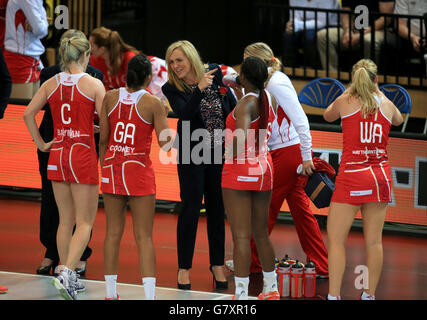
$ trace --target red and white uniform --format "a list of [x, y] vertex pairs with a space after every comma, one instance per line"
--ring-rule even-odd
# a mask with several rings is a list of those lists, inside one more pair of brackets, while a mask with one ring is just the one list
[[359, 109], [355, 112], [342, 118], [343, 146], [343, 153], [341, 159], [339, 171], [335, 183], [336, 188], [331, 201], [359, 205], [368, 202], [391, 202], [391, 187], [392, 183], [391, 172], [386, 149], [388, 141], [388, 136], [391, 125], [391, 120], [386, 117], [381, 110], [381, 104], [382, 98], [376, 97], [379, 107], [378, 112], [370, 115], [365, 119]]
[[[302, 187], [298, 184], [299, 178], [297, 168], [303, 161], [312, 159], [312, 141], [308, 119], [300, 103], [296, 92], [289, 78], [283, 72], [275, 71], [272, 76], [266, 88], [276, 99], [278, 105], [276, 118], [272, 125], [272, 135], [268, 143], [274, 167], [273, 190], [270, 205], [268, 227], [269, 234], [272, 232], [282, 205], [285, 200], [287, 201], [296, 229], [301, 246], [307, 256], [315, 263], [318, 273], [324, 275], [328, 274], [328, 255], [317, 220], [310, 208], [310, 200]], [[251, 240], [252, 257], [251, 272], [258, 272], [262, 271], [256, 248], [255, 242]]]
[[[222, 178], [222, 188], [227, 188], [239, 190], [267, 191], [273, 189], [273, 169], [271, 156], [268, 150], [267, 142], [271, 135], [271, 125], [275, 117], [274, 110], [272, 106], [270, 94], [266, 90], [269, 108], [269, 115], [265, 138], [261, 146], [255, 142], [255, 138], [258, 134], [259, 124], [259, 117], [251, 122], [245, 143], [245, 148], [243, 152], [235, 157], [232, 161], [226, 161], [223, 167]], [[236, 128], [236, 121], [233, 110], [228, 116], [226, 120], [226, 129], [225, 144], [226, 148], [231, 147], [234, 136], [239, 134], [235, 132]], [[245, 97], [249, 95], [259, 97], [259, 95], [252, 93], [248, 93]]]
[[[40, 56], [44, 53], [45, 49], [40, 40], [48, 34], [48, 24], [46, 14], [42, 0], [9, 0], [7, 5], [6, 14], [6, 27], [4, 43], [5, 50], [4, 54], [6, 62], [12, 78], [12, 83], [28, 83], [38, 81], [41, 68]], [[27, 23], [31, 25], [31, 32], [27, 27]]]
[[168, 74], [167, 65], [166, 61], [157, 57], [152, 56], [148, 56], [152, 65], [152, 71], [153, 77], [148, 87], [149, 91], [154, 95], [161, 99], [165, 99], [161, 88], [168, 80]]
[[299, 101], [295, 90], [288, 76], [282, 72], [276, 71], [272, 76], [267, 86], [267, 90], [272, 93], [278, 103], [277, 116], [273, 123], [272, 132], [272, 136], [269, 142], [269, 148], [272, 150], [299, 144], [303, 161], [312, 159], [312, 142], [309, 124], [307, 117]]
[[223, 74], [223, 76], [238, 74], [236, 70], [233, 68], [229, 66], [225, 65], [223, 65], [221, 64], [220, 66], [222, 74]]
[[85, 73], [75, 74], [70, 74], [63, 72], [56, 76], [57, 86], [55, 90], [49, 95], [48, 100], [52, 115], [54, 127], [54, 137], [56, 140], [52, 145], [49, 158], [47, 171], [49, 180], [86, 184], [98, 184], [98, 169], [96, 149], [94, 138], [94, 116], [95, 104], [94, 100], [88, 97], [79, 89], [78, 84], [79, 80], [84, 76], [90, 76]]
[[124, 88], [119, 88], [119, 98], [117, 103], [108, 115], [110, 127], [110, 134], [108, 147], [106, 152], [102, 170], [102, 192], [107, 193], [132, 196], [141, 196], [156, 194], [155, 176], [151, 161], [149, 156], [151, 148], [153, 124], [144, 120], [138, 111], [137, 107], [138, 103], [142, 96], [149, 92], [142, 90], [130, 93]]
[[4, 52], [4, 45], [5, 29], [5, 25], [6, 9], [8, 0], [0, 0], [0, 47]]

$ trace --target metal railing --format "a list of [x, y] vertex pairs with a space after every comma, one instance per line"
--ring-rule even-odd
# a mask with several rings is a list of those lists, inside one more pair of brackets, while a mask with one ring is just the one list
[[[343, 82], [349, 81], [351, 66], [365, 55], [364, 29], [352, 31], [360, 33], [359, 45], [351, 47], [352, 33], [350, 33], [350, 47], [345, 49], [342, 43], [342, 15], [348, 14], [351, 19], [355, 13], [349, 10], [331, 9], [321, 9], [272, 4], [266, 4], [256, 3], [255, 7], [256, 17], [256, 40], [268, 43], [279, 58], [284, 56], [283, 38], [287, 22], [295, 16], [295, 11], [302, 11], [304, 18], [309, 11], [315, 18], [315, 46], [317, 47], [318, 34], [319, 30], [317, 20], [319, 14], [324, 14], [326, 18], [326, 58], [326, 67], [311, 66], [304, 52], [301, 64], [288, 66], [286, 61], [283, 61], [286, 73], [294, 78], [311, 79], [326, 76], [335, 78]], [[399, 18], [407, 19], [407, 25], [410, 33], [412, 27], [410, 21], [416, 21], [420, 26], [420, 35], [421, 39], [427, 38], [422, 26], [424, 25], [423, 16], [389, 14], [374, 12], [369, 12], [370, 28], [374, 31], [373, 22], [382, 16], [385, 20], [383, 28], [370, 33], [370, 52], [369, 57], [379, 66], [379, 83], [395, 83], [414, 88], [427, 88], [426, 70], [424, 56], [424, 51], [408, 56], [403, 48], [404, 45], [412, 45], [408, 43], [398, 35], [399, 27]], [[337, 50], [338, 55], [337, 72], [330, 71], [331, 63], [329, 56], [329, 50]], [[375, 49], [375, 39], [377, 31], [383, 31], [384, 37], [379, 54]], [[331, 48], [331, 34], [333, 29], [341, 28], [341, 31], [333, 32], [337, 35], [336, 48]], [[331, 25], [329, 17], [333, 14], [337, 15], [337, 25]], [[302, 32], [303, 41], [307, 30], [305, 20]], [[295, 37], [295, 27], [291, 34]]]
[[[91, 30], [101, 25], [101, 8], [102, 0], [57, 0], [54, 2], [54, 6], [63, 5], [68, 9], [68, 19], [69, 25], [67, 26], [71, 29], [77, 29], [88, 35]], [[67, 30], [63, 29], [59, 29], [55, 27], [54, 23], [51, 23], [49, 28], [52, 33], [52, 41], [55, 47], [58, 44], [60, 36]], [[58, 12], [53, 11], [51, 17], [54, 22], [59, 15]]]

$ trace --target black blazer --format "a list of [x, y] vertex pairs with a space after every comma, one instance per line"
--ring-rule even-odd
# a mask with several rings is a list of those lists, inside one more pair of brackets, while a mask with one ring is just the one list
[[[48, 102], [43, 108], [45, 112], [39, 129], [41, 136], [45, 142], [50, 142], [53, 138], [53, 121]], [[40, 75], [40, 85], [41, 85], [52, 77], [61, 72], [60, 66], [58, 64], [53, 66], [47, 67], [42, 69]], [[94, 77], [100, 79], [103, 83], [103, 75], [101, 71], [89, 65], [88, 66], [85, 72]]]
[[[204, 95], [197, 86], [193, 91], [183, 92], [178, 90], [175, 86], [168, 82], [166, 82], [162, 87], [163, 94], [167, 97], [172, 109], [178, 117], [177, 132], [179, 136], [179, 143], [175, 141], [175, 145], [178, 149], [178, 155], [181, 151], [186, 152], [185, 148], [182, 147], [182, 143], [184, 139], [190, 140], [190, 136], [182, 136], [182, 121], [189, 121], [190, 127], [190, 135], [195, 129], [206, 128], [200, 112], [200, 103]], [[214, 90], [219, 90], [219, 87], [227, 87], [227, 92], [223, 98], [222, 96], [222, 106], [225, 118], [234, 108], [237, 102], [229, 87], [223, 84], [222, 79], [223, 77], [220, 66], [216, 64], [209, 64], [209, 70], [218, 69], [214, 74], [214, 77], [212, 86]], [[190, 141], [190, 150], [202, 140], [202, 137], [197, 141]]]
[[0, 119], [2, 119], [8, 103], [11, 91], [12, 84], [12, 80], [7, 66], [5, 62], [3, 54], [1, 48], [0, 49]]

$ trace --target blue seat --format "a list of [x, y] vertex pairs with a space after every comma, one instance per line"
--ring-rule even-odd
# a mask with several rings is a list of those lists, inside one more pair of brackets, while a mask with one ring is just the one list
[[322, 108], [326, 108], [338, 97], [345, 91], [344, 85], [339, 81], [334, 78], [318, 78], [311, 81], [300, 91], [298, 98], [300, 103], [308, 105], [314, 107]]
[[379, 87], [379, 88], [390, 101], [393, 102], [402, 114], [407, 114], [401, 131], [404, 132], [406, 129], [408, 121], [412, 106], [412, 101], [410, 96], [407, 90], [401, 86], [396, 84], [386, 84]]

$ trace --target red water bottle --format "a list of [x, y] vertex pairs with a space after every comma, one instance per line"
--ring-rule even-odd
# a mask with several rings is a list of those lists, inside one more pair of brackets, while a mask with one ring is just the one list
[[307, 298], [313, 297], [315, 296], [316, 286], [316, 273], [315, 264], [309, 259], [307, 263], [304, 268], [304, 279], [303, 283], [304, 291], [304, 297], [309, 297]]
[[291, 298], [301, 298], [303, 295], [303, 277], [304, 267], [297, 259], [295, 263], [295, 264], [292, 265], [290, 270], [291, 280]]
[[278, 285], [279, 293], [281, 297], [289, 297], [290, 293], [290, 265], [286, 260], [282, 260], [279, 264], [276, 272], [277, 274], [277, 281]]

